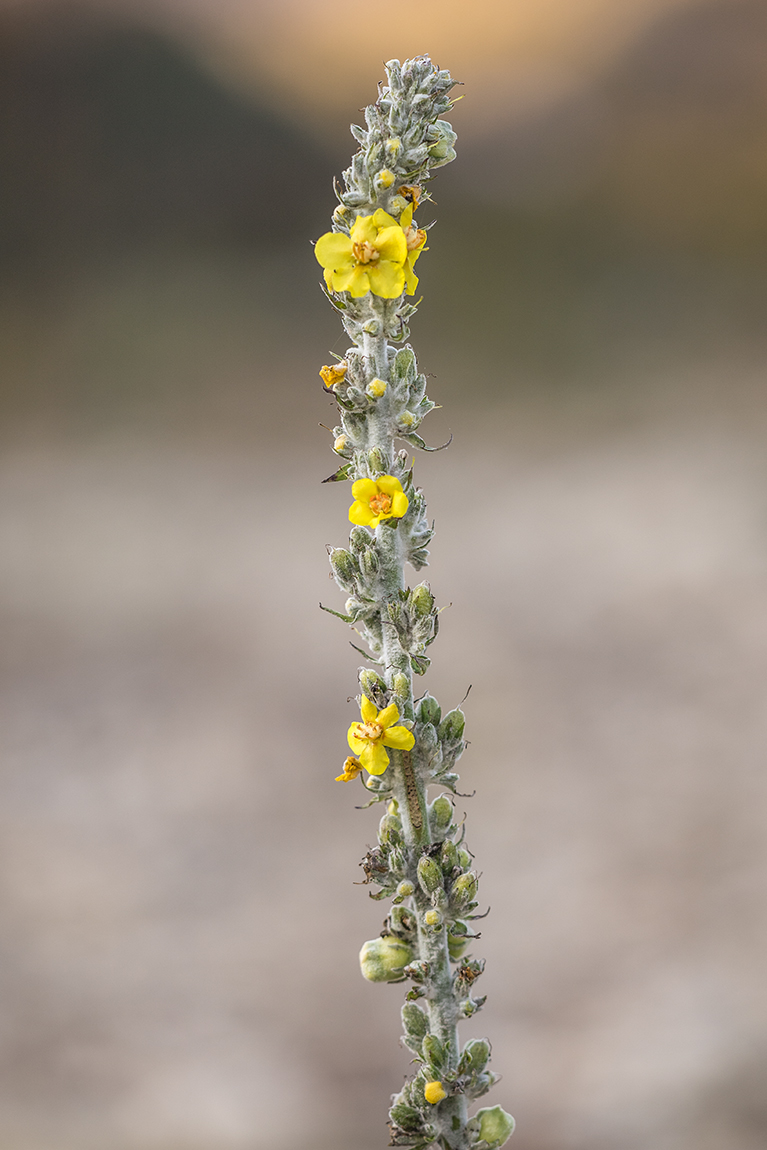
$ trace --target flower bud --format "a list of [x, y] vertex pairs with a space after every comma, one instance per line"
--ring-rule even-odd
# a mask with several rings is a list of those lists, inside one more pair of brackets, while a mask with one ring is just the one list
[[387, 453], [381, 447], [374, 447], [368, 453], [368, 462], [371, 470], [380, 474], [385, 474], [388, 472], [389, 462]]
[[424, 618], [432, 613], [434, 606], [434, 598], [430, 590], [429, 584], [425, 582], [416, 586], [411, 593], [411, 602], [416, 618]]
[[403, 1006], [401, 1012], [403, 1027], [408, 1034], [422, 1039], [428, 1034], [429, 1028], [428, 1018], [425, 1012], [413, 1002], [406, 1002]]
[[433, 1066], [439, 1070], [444, 1064], [446, 1060], [446, 1054], [444, 1045], [438, 1037], [434, 1034], [427, 1034], [424, 1038], [422, 1047], [424, 1058]]
[[361, 972], [366, 979], [373, 982], [387, 982], [399, 979], [402, 975], [403, 968], [413, 960], [413, 952], [411, 947], [401, 939], [390, 935], [365, 942], [360, 952], [360, 960]]
[[491, 1150], [498, 1150], [506, 1142], [513, 1132], [515, 1127], [515, 1119], [498, 1105], [491, 1108], [482, 1108], [476, 1113], [474, 1121], [478, 1121], [478, 1127], [479, 1139], [487, 1143]]
[[419, 882], [425, 894], [431, 894], [441, 886], [442, 882], [442, 874], [441, 869], [435, 860], [425, 855], [419, 859], [417, 870]]
[[396, 936], [409, 935], [415, 928], [415, 920], [412, 912], [407, 908], [400, 905], [394, 905], [391, 911], [389, 920], [391, 924], [391, 933], [398, 935]]
[[421, 1116], [418, 1111], [402, 1102], [397, 1102], [390, 1108], [389, 1113], [390, 1120], [403, 1131], [413, 1133], [419, 1131], [422, 1125], [422, 1121]]
[[454, 160], [456, 155], [454, 145], [457, 139], [457, 135], [448, 122], [443, 120], [437, 120], [430, 131], [431, 138], [435, 141], [428, 147], [428, 154], [432, 161], [432, 166], [442, 166]]
[[407, 699], [410, 691], [410, 683], [407, 676], [400, 672], [393, 675], [392, 684], [393, 693], [400, 699]]
[[415, 890], [414, 884], [409, 879], [404, 879], [399, 884], [396, 893], [398, 897], [405, 898], [409, 897], [414, 894]]
[[361, 554], [359, 562], [362, 573], [369, 578], [375, 577], [379, 569], [379, 559], [374, 549], [368, 548]]
[[464, 848], [460, 848], [458, 852], [458, 861], [461, 868], [465, 870], [471, 866], [472, 858], [469, 852]]
[[393, 173], [387, 169], [383, 169], [378, 174], [375, 181], [378, 187], [386, 189], [392, 186], [395, 178]]
[[478, 879], [475, 873], [471, 871], [463, 874], [458, 877], [453, 884], [451, 894], [453, 901], [460, 906], [468, 906], [476, 897], [478, 886]]
[[439, 910], [435, 909], [429, 909], [424, 915], [424, 922], [427, 927], [434, 928], [440, 927], [443, 921], [443, 917]]
[[432, 832], [437, 835], [445, 831], [452, 821], [453, 815], [453, 806], [447, 796], [443, 794], [437, 797], [431, 804], [429, 808], [429, 819]]
[[425, 1084], [424, 1091], [424, 1096], [428, 1104], [435, 1105], [447, 1097], [447, 1093], [444, 1089], [443, 1084], [439, 1081], [430, 1081]]
[[460, 709], [454, 709], [444, 718], [439, 728], [439, 734], [440, 740], [449, 741], [457, 741], [462, 738], [465, 726], [465, 717], [463, 713]]
[[452, 931], [448, 931], [448, 946], [449, 956], [451, 960], [456, 961], [462, 956], [468, 947], [469, 941], [467, 937], [459, 935], [454, 935]]
[[393, 382], [398, 382], [402, 380], [415, 378], [416, 370], [416, 361], [414, 351], [408, 346], [398, 350], [391, 364], [390, 375]]
[[342, 548], [335, 548], [330, 551], [329, 556], [332, 569], [337, 582], [346, 590], [352, 590], [354, 582], [359, 570], [356, 562], [350, 552]]
[[387, 383], [379, 378], [374, 378], [369, 384], [366, 390], [368, 395], [372, 398], [382, 398], [387, 389]]
[[449, 875], [458, 864], [458, 852], [455, 843], [450, 840], [445, 840], [442, 845], [441, 856], [440, 860], [443, 872]]
[[435, 699], [427, 693], [420, 701], [418, 705], [417, 718], [423, 723], [439, 724], [441, 717], [441, 709], [436, 699]]
[[394, 846], [399, 845], [402, 841], [402, 825], [400, 819], [393, 815], [387, 813], [380, 820], [378, 832], [378, 840], [381, 846]]
[[342, 454], [346, 449], [348, 445], [348, 437], [342, 433], [334, 439], [333, 450], [338, 454]]
[[367, 668], [363, 668], [359, 674], [359, 681], [362, 692], [366, 697], [371, 698], [377, 693], [385, 690], [385, 685], [382, 679], [374, 670]]
[[480, 1074], [485, 1068], [490, 1057], [490, 1047], [489, 1042], [485, 1039], [474, 1039], [467, 1042], [462, 1055], [462, 1063], [465, 1059], [467, 1069]]
[[400, 415], [398, 421], [399, 426], [404, 429], [412, 429], [416, 421], [415, 416], [409, 411], [405, 410]]
[[378, 335], [380, 331], [380, 324], [378, 320], [374, 319], [369, 319], [363, 326], [363, 331], [367, 334], [374, 336]]
[[369, 547], [372, 537], [371, 533], [367, 528], [359, 526], [353, 526], [350, 532], [350, 545], [353, 552], [359, 553]]

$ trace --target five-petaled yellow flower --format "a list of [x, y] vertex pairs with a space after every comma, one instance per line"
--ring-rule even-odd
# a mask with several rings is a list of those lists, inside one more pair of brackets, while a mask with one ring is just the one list
[[329, 232], [320, 237], [315, 244], [315, 256], [324, 270], [324, 276], [327, 287], [336, 292], [347, 291], [356, 299], [370, 292], [382, 298], [391, 299], [399, 297], [405, 289], [408, 254], [407, 238], [403, 229], [392, 216], [379, 208], [372, 215], [357, 217], [349, 236], [339, 232]]
[[400, 480], [390, 475], [382, 475], [375, 480], [364, 478], [357, 480], [352, 486], [352, 494], [355, 501], [349, 509], [349, 521], [356, 525], [375, 528], [385, 518], [400, 518], [405, 515], [409, 505], [409, 501], [402, 488]]
[[363, 695], [361, 699], [361, 722], [352, 723], [348, 731], [348, 743], [353, 752], [357, 755], [362, 766], [372, 775], [382, 775], [388, 767], [389, 759], [385, 747], [401, 750], [411, 750], [415, 742], [414, 734], [405, 727], [396, 725], [399, 718], [399, 711], [396, 704], [391, 704], [379, 712], [373, 702]]

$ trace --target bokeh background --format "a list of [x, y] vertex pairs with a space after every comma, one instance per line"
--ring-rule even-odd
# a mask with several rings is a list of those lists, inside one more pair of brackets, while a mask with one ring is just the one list
[[72, 5], [0, 2], [0, 295], [1, 387], [0, 610], [2, 618], [0, 1148], [12, 1150], [373, 1150], [386, 1144], [385, 1109], [409, 1065], [398, 1043], [401, 988], [367, 986], [358, 974], [357, 948], [380, 930], [381, 908], [352, 884], [379, 815], [355, 810], [362, 792], [331, 782], [343, 757], [359, 659], [342, 624], [316, 609], [342, 600], [328, 579], [324, 544], [344, 542], [348, 490], [318, 484], [334, 467], [324, 423], [334, 422], [316, 370], [346, 343], [321, 291], [309, 241], [327, 228], [332, 182], [353, 148], [346, 125], [374, 95], [384, 59], [427, 52], [466, 83], [454, 115], [460, 158], [433, 183], [438, 223], [420, 268], [424, 297], [413, 338], [439, 410], [424, 427], [434, 444], [455, 433], [450, 451], [416, 460], [437, 524], [431, 585], [448, 610], [425, 684], [450, 707], [466, 694], [470, 747], [461, 764], [470, 832], [492, 913], [482, 929], [489, 1005], [465, 1032], [490, 1035], [503, 1081], [489, 1097], [517, 1115], [516, 1150], [762, 1150], [767, 1140], [766, 864], [767, 480], [767, 7], [762, 0], [451, 0], [393, 7], [338, 0], [130, 0]]

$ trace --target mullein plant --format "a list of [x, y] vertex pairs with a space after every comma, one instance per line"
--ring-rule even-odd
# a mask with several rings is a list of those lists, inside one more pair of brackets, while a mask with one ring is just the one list
[[[408, 322], [415, 311], [416, 263], [426, 248], [427, 233], [414, 220], [430, 200], [426, 187], [432, 171], [454, 160], [455, 132], [441, 116], [451, 107], [452, 77], [423, 56], [405, 62], [391, 61], [376, 103], [365, 109], [365, 127], [351, 127], [360, 146], [339, 186], [331, 230], [316, 241], [315, 256], [324, 270], [325, 290], [353, 344], [342, 358], [319, 371], [324, 385], [339, 409], [332, 447], [341, 463], [329, 480], [351, 482], [349, 547], [328, 548], [332, 573], [347, 598], [344, 612], [330, 611], [355, 629], [369, 651], [358, 650], [372, 665], [360, 669], [360, 718], [348, 728], [350, 750], [337, 781], [362, 780], [369, 802], [387, 805], [378, 829], [378, 845], [363, 859], [365, 882], [378, 888], [370, 897], [392, 900], [380, 937], [364, 943], [360, 955], [362, 974], [372, 982], [410, 983], [402, 1010], [403, 1042], [414, 1053], [415, 1070], [392, 1100], [389, 1112], [390, 1145], [422, 1149], [435, 1144], [446, 1150], [498, 1150], [513, 1132], [514, 1120], [499, 1106], [485, 1107], [469, 1118], [469, 1105], [489, 1091], [497, 1078], [488, 1068], [491, 1047], [485, 1038], [459, 1043], [457, 1024], [480, 1010], [486, 998], [476, 992], [484, 961], [468, 953], [476, 934], [478, 877], [450, 796], [457, 794], [455, 764], [464, 749], [464, 714], [457, 708], [443, 716], [438, 701], [427, 693], [414, 700], [413, 675], [423, 676], [430, 663], [427, 651], [437, 635], [439, 612], [427, 582], [408, 587], [404, 571], [406, 563], [419, 572], [426, 564], [433, 531], [427, 519], [424, 494], [415, 486], [409, 452], [396, 447], [398, 440], [413, 448], [429, 450], [418, 432], [423, 418], [434, 408], [408, 339]], [[430, 786], [440, 791], [429, 801]]]

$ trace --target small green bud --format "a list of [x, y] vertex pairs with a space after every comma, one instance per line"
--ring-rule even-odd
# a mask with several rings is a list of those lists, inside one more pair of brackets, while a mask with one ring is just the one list
[[465, 726], [465, 717], [463, 713], [460, 709], [455, 709], [449, 712], [440, 725], [439, 730], [439, 736], [441, 740], [450, 741], [457, 741], [462, 738]]
[[400, 819], [393, 815], [387, 813], [381, 819], [379, 824], [378, 835], [379, 843], [383, 846], [394, 846], [399, 845], [402, 841], [402, 825]]
[[431, 894], [441, 886], [442, 882], [442, 874], [441, 869], [435, 860], [424, 855], [419, 859], [417, 870], [419, 882], [425, 894]]
[[442, 845], [441, 856], [441, 866], [445, 874], [450, 874], [458, 864], [458, 852], [455, 843], [450, 840], [445, 840]]
[[399, 897], [404, 898], [410, 897], [414, 894], [415, 890], [414, 884], [409, 879], [404, 879], [399, 884], [396, 892]]
[[431, 1065], [438, 1069], [444, 1065], [446, 1055], [444, 1046], [440, 1039], [434, 1034], [428, 1034], [424, 1037], [422, 1048], [424, 1056]]
[[439, 725], [441, 717], [441, 709], [436, 699], [427, 694], [419, 701], [417, 715], [420, 722]]
[[385, 684], [379, 675], [372, 669], [365, 668], [360, 671], [359, 677], [359, 681], [362, 692], [366, 697], [371, 698], [377, 693], [385, 690]]
[[410, 684], [408, 677], [400, 671], [393, 676], [392, 683], [392, 688], [393, 692], [398, 698], [403, 699], [409, 698]]
[[420, 1038], [424, 1038], [429, 1029], [428, 1017], [424, 1011], [414, 1003], [410, 1002], [406, 1002], [403, 1006], [401, 1011], [403, 1026], [408, 1034]]
[[392, 1122], [403, 1131], [412, 1133], [419, 1131], [422, 1125], [422, 1118], [418, 1111], [402, 1102], [398, 1102], [393, 1105], [389, 1111], [389, 1116]]
[[389, 462], [387, 453], [379, 447], [374, 447], [368, 453], [368, 460], [371, 471], [384, 474], [388, 472]]
[[375, 577], [379, 569], [379, 560], [376, 553], [373, 549], [369, 548], [362, 552], [359, 560], [360, 568], [363, 574], [369, 578]]
[[402, 975], [402, 969], [413, 960], [413, 949], [405, 942], [395, 936], [388, 935], [365, 942], [360, 952], [360, 960], [361, 972], [366, 979], [373, 982], [387, 982], [399, 979]]
[[372, 336], [377, 336], [380, 331], [380, 323], [375, 319], [370, 319], [363, 326], [363, 331]]
[[416, 617], [424, 618], [432, 613], [434, 606], [434, 598], [430, 590], [428, 583], [424, 582], [416, 586], [411, 593], [411, 602]]
[[458, 861], [461, 868], [465, 870], [471, 866], [472, 858], [469, 852], [464, 848], [460, 848], [458, 852]]
[[451, 894], [452, 899], [457, 905], [465, 907], [475, 900], [478, 887], [478, 879], [475, 873], [471, 871], [459, 876], [452, 885]]
[[467, 1042], [461, 1057], [461, 1065], [465, 1073], [468, 1071], [480, 1073], [484, 1070], [490, 1057], [490, 1045], [486, 1039], [474, 1039]]
[[457, 139], [457, 135], [448, 122], [443, 120], [437, 120], [431, 130], [430, 135], [436, 138], [427, 150], [432, 162], [432, 166], [441, 166], [453, 161], [456, 155], [454, 145]]
[[436, 909], [429, 909], [424, 915], [424, 922], [427, 927], [434, 928], [440, 927], [443, 921], [443, 917], [440, 911]]
[[415, 369], [416, 361], [414, 353], [410, 347], [405, 347], [396, 352], [391, 372], [393, 379], [403, 379], [415, 374]]
[[350, 532], [350, 545], [353, 551], [358, 554], [370, 546], [372, 536], [367, 528], [359, 526], [354, 526]]
[[480, 1109], [475, 1116], [479, 1124], [479, 1139], [487, 1143], [491, 1150], [499, 1150], [513, 1133], [515, 1126], [514, 1118], [497, 1105], [491, 1108]]
[[389, 920], [391, 924], [391, 933], [398, 935], [396, 936], [409, 935], [415, 928], [415, 920], [411, 911], [407, 908], [400, 905], [394, 905], [391, 911]]
[[453, 815], [453, 808], [452, 804], [446, 795], [439, 795], [432, 803], [429, 808], [429, 819], [431, 828], [434, 834], [438, 834], [445, 831], [452, 821]]
[[342, 548], [335, 548], [330, 551], [329, 556], [334, 575], [339, 584], [346, 590], [353, 590], [355, 578], [359, 574], [359, 569], [355, 560], [350, 552]]
[[463, 955], [467, 948], [469, 943], [469, 939], [462, 936], [457, 936], [448, 931], [448, 946], [449, 956], [451, 960], [456, 961]]

